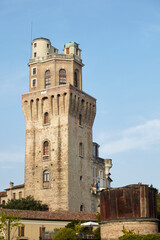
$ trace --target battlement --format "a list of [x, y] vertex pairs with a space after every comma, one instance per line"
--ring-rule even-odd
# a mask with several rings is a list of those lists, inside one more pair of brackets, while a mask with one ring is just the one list
[[26, 120], [30, 121], [34, 121], [40, 119], [38, 118], [43, 118], [44, 113], [47, 111], [50, 115], [55, 116], [66, 114], [68, 114], [68, 113], [78, 119], [80, 114], [83, 122], [83, 124], [91, 125], [92, 127], [96, 112], [96, 99], [92, 97], [84, 92], [76, 88], [70, 84], [66, 84], [68, 85], [59, 86], [41, 90], [30, 93], [26, 93], [22, 95], [22, 105], [24, 113]]

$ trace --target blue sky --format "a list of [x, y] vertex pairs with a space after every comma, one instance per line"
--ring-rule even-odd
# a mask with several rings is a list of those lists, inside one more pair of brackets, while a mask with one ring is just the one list
[[0, 81], [0, 110], [1, 114], [0, 121], [1, 130], [0, 147], [0, 191], [8, 187], [10, 181], [20, 184], [24, 182], [25, 129], [25, 122], [21, 106], [21, 94], [27, 92], [29, 88], [29, 70], [27, 64], [29, 60], [31, 51], [31, 23], [32, 25], [32, 39], [39, 37], [49, 38], [54, 46], [61, 52], [65, 43], [72, 41], [78, 42], [82, 51], [82, 58], [85, 65], [83, 69], [83, 90], [97, 99], [97, 113], [93, 130], [93, 140], [101, 144], [100, 153], [101, 157], [113, 159], [113, 167], [111, 171], [113, 181], [112, 188], [140, 182], [154, 186], [160, 190], [160, 178], [159, 174], [160, 164], [160, 42], [160, 0], [84, 0], [78, 1], [50, 0], [46, 1], [38, 0], [0, 0], [0, 64], [1, 68]]

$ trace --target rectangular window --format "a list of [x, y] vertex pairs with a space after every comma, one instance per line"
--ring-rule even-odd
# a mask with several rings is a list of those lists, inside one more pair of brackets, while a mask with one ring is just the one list
[[32, 87], [36, 87], [36, 79], [33, 79], [32, 82]]
[[37, 74], [36, 73], [36, 68], [33, 68], [33, 75]]
[[20, 237], [24, 237], [24, 226], [18, 226], [18, 236]]
[[34, 47], [37, 47], [37, 43], [34, 43]]
[[35, 53], [34, 51], [34, 57], [38, 56], [37, 55], [36, 51]]
[[39, 231], [40, 229], [40, 234], [39, 238], [42, 239], [42, 235], [44, 231], [45, 233], [45, 227], [40, 227]]
[[15, 201], [16, 197], [16, 193], [13, 193], [13, 198]]
[[66, 48], [66, 54], [69, 54], [69, 48]]
[[51, 45], [47, 44], [47, 48], [51, 47], [49, 46]]
[[19, 199], [22, 199], [22, 192], [19, 192]]
[[99, 172], [99, 178], [103, 178], [103, 171], [101, 169]]

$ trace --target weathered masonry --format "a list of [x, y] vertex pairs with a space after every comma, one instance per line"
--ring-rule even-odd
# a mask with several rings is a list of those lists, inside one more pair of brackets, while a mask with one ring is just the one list
[[[59, 54], [57, 49], [51, 45], [50, 39], [42, 38], [33, 39], [32, 46], [32, 57], [29, 62], [30, 73], [29, 92], [22, 95], [22, 106], [26, 122], [26, 138], [25, 161], [25, 183], [24, 196], [32, 195], [36, 199], [41, 200], [48, 205], [50, 210], [87, 211], [97, 211], [97, 195], [92, 192], [93, 182], [93, 166], [92, 141], [92, 128], [96, 112], [96, 99], [82, 91], [82, 70], [83, 64], [81, 58], [81, 51], [78, 44], [74, 42], [70, 42], [64, 45], [64, 54]], [[101, 161], [101, 178], [104, 180], [103, 189], [111, 182], [108, 173], [105, 177], [105, 169], [104, 158]], [[112, 165], [109, 158], [109, 166], [108, 170]], [[100, 182], [97, 175], [96, 179]]]

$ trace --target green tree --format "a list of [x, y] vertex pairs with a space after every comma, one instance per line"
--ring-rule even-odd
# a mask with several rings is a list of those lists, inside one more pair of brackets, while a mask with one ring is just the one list
[[66, 240], [77, 240], [75, 231], [73, 229], [67, 228], [63, 228], [53, 236], [53, 240], [63, 240], [61, 239]]
[[96, 218], [96, 222], [100, 223], [101, 222], [100, 213], [97, 213]]
[[158, 234], [151, 234], [145, 235], [135, 234], [133, 230], [126, 231], [128, 230], [124, 229], [123, 230], [124, 235], [120, 237], [119, 236], [119, 240], [160, 240], [160, 235]]
[[32, 196], [28, 196], [25, 198], [20, 199], [16, 199], [8, 200], [8, 201], [6, 205], [1, 205], [0, 207], [8, 209], [14, 209], [25, 210], [42, 211], [47, 210], [47, 205], [43, 204], [42, 203], [41, 201], [37, 200], [35, 200]]
[[76, 224], [74, 228], [75, 228], [76, 233], [80, 233], [86, 230], [85, 229], [85, 228], [82, 224], [81, 226], [81, 222], [77, 223], [79, 224]]
[[73, 221], [67, 224], [66, 227], [67, 228], [69, 228], [75, 230], [75, 225], [80, 224], [78, 223], [83, 223], [79, 220], [73, 220]]
[[100, 239], [101, 238], [100, 233], [100, 227], [97, 227], [93, 232], [94, 235], [96, 239]]
[[[11, 214], [7, 215], [6, 214], [2, 212], [1, 214], [0, 212], [0, 239], [3, 240], [9, 240], [14, 238], [15, 240], [15, 236], [17, 228], [17, 227], [21, 225], [22, 227], [22, 224], [20, 222], [20, 217], [15, 217]], [[12, 232], [12, 236], [11, 238], [11, 234]], [[17, 238], [18, 240], [18, 237]]]

